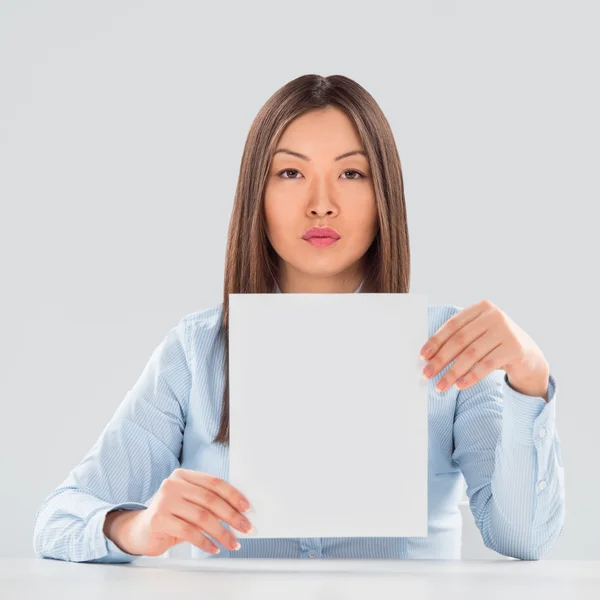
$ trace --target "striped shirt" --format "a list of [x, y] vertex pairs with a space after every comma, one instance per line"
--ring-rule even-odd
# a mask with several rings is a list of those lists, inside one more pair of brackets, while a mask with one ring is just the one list
[[[465, 390], [438, 391], [433, 387], [453, 363], [428, 381], [428, 535], [424, 537], [252, 538], [240, 538], [241, 548], [235, 552], [220, 546], [221, 553], [213, 555], [191, 545], [192, 558], [299, 558], [460, 559], [462, 520], [459, 506], [465, 483], [470, 507], [485, 546], [503, 555], [526, 560], [538, 560], [551, 548], [563, 530], [565, 509], [564, 472], [555, 420], [556, 386], [551, 373], [548, 384], [548, 401], [519, 393], [509, 385], [505, 372], [497, 369]], [[106, 512], [115, 509], [145, 509], [162, 482], [178, 467], [208, 472], [228, 481], [228, 448], [211, 443], [219, 428], [224, 382], [224, 340], [220, 334], [223, 303], [185, 315], [158, 344], [134, 386], [129, 390], [92, 448], [40, 505], [34, 522], [33, 543], [36, 556], [79, 562], [131, 562], [138, 557], [122, 551], [102, 533]], [[442, 304], [428, 306], [429, 337], [462, 308]]]

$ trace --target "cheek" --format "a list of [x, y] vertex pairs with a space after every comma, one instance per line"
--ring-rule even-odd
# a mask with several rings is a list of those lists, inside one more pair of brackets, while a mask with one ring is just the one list
[[264, 207], [265, 219], [268, 232], [276, 228], [277, 214], [276, 206], [272, 198], [271, 194], [267, 193], [266, 192], [264, 202]]
[[267, 231], [270, 238], [272, 239], [285, 241], [286, 233], [289, 233], [292, 229], [293, 219], [293, 215], [290, 215], [290, 211], [285, 210], [282, 204], [272, 201], [268, 197], [265, 200], [265, 216]]
[[362, 236], [367, 237], [372, 237], [374, 233], [376, 233], [378, 226], [378, 215], [375, 201], [373, 200], [357, 206], [351, 215], [348, 215], [357, 233]]
[[375, 232], [378, 227], [378, 214], [377, 203], [374, 195], [368, 207], [367, 214], [367, 221], [371, 226], [371, 227]]

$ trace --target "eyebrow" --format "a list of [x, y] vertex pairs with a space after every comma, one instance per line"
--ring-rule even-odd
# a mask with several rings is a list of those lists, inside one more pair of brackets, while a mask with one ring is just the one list
[[[298, 157], [304, 160], [308, 161], [312, 160], [307, 156], [298, 152], [296, 152], [286, 148], [278, 148], [273, 154], [273, 156], [278, 153], [283, 153]], [[362, 150], [354, 150], [342, 154], [334, 158], [334, 161], [338, 161], [344, 158], [354, 155], [358, 154], [367, 157], [366, 153]]]

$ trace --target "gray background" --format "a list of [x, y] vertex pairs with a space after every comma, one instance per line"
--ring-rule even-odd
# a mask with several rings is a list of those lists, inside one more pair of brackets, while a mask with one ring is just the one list
[[[277, 88], [303, 73], [344, 74], [364, 85], [379, 102], [394, 130], [403, 165], [412, 251], [412, 291], [428, 293], [431, 301], [467, 306], [485, 297], [497, 304], [534, 338], [546, 355], [558, 384], [557, 425], [562, 444], [567, 497], [566, 531], [547, 557], [600, 559], [600, 520], [597, 515], [599, 394], [595, 378], [599, 335], [597, 311], [599, 117], [597, 16], [593, 2], [362, 2], [240, 3], [236, 6], [191, 2], [36, 2], [17, 0], [0, 2], [0, 241], [1, 283], [0, 556], [31, 556], [33, 520], [38, 506], [91, 447], [169, 328], [186, 313], [221, 302], [226, 235], [243, 144], [254, 114]], [[465, 557], [489, 555], [468, 517], [465, 522]]]

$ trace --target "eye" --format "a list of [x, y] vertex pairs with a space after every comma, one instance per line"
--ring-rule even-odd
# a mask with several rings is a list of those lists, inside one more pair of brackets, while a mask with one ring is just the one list
[[[276, 175], [281, 176], [283, 172], [284, 173], [290, 173], [290, 172], [294, 173], [298, 173], [300, 172], [294, 169], [285, 169], [281, 171]], [[282, 177], [285, 178], [291, 179], [295, 179], [298, 177]]]
[[[364, 178], [363, 174], [356, 170], [352, 170], [347, 170], [343, 171], [343, 174], [351, 173], [355, 175], [353, 176], [344, 178], [352, 180]], [[276, 174], [281, 177], [285, 173], [287, 174], [292, 173], [299, 174], [299, 171], [295, 169], [284, 169]], [[282, 177], [282, 178], [293, 179], [299, 178], [295, 176], [289, 177], [291, 176]]]
[[347, 177], [345, 178], [349, 179], [357, 179], [364, 178], [364, 175], [358, 171], [356, 170], [347, 170], [342, 173], [353, 173], [359, 176], [360, 177], [356, 177], [354, 176], [349, 178]]

